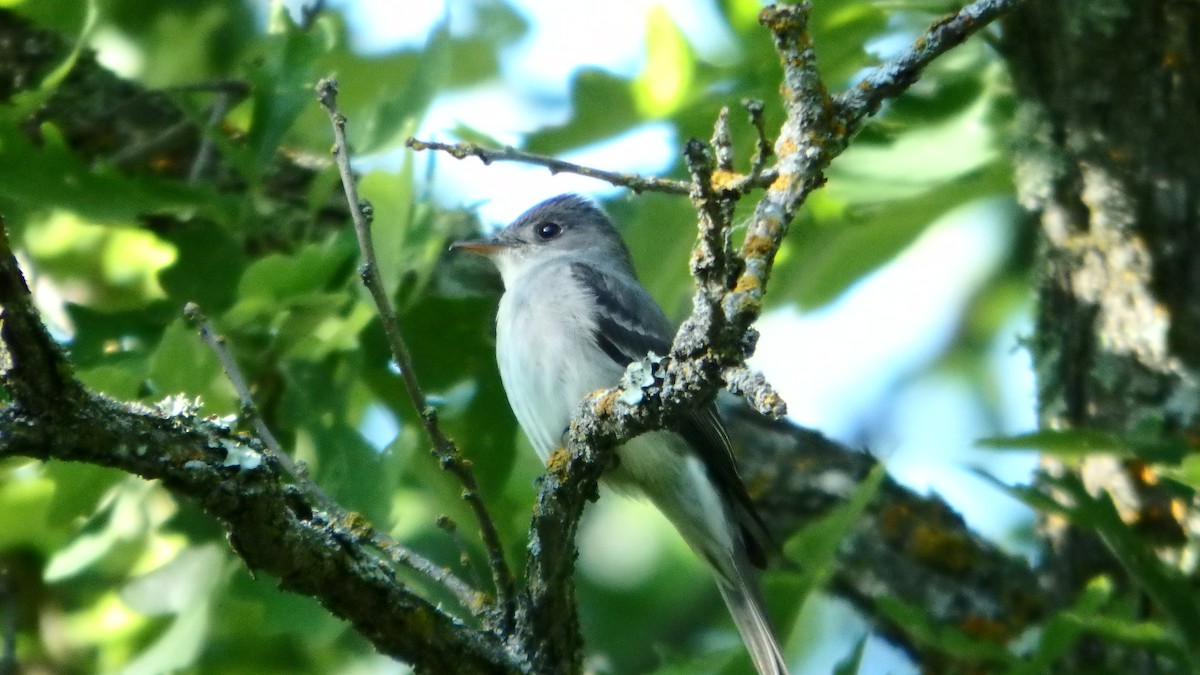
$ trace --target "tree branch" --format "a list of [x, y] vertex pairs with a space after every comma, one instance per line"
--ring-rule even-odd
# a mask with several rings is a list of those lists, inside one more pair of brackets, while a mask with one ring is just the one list
[[877, 112], [883, 101], [897, 96], [909, 88], [932, 61], [999, 18], [1020, 6], [1026, 0], [979, 0], [961, 8], [957, 13], [947, 15], [935, 22], [905, 51], [874, 69], [861, 79], [858, 84], [837, 97], [838, 118], [845, 125], [847, 137], [853, 135], [866, 117]]
[[[830, 591], [854, 604], [889, 639], [922, 663], [950, 665], [947, 655], [922, 642], [913, 626], [899, 623], [886, 611], [889, 601], [921, 607], [934, 625], [960, 630], [968, 636], [1005, 644], [1046, 616], [1054, 604], [1042, 591], [1039, 576], [1022, 557], [1008, 554], [968, 529], [962, 518], [936, 496], [921, 496], [886, 477], [873, 501], [839, 548]], [[768, 419], [730, 398], [719, 398], [723, 421], [738, 451], [739, 468], [759, 511], [772, 532], [782, 542], [827, 510], [843, 503], [878, 462], [871, 454], [846, 448], [815, 432], [785, 421]]]
[[515, 582], [505, 557], [499, 533], [483, 501], [471, 464], [441, 430], [437, 420], [437, 411], [428, 401], [417, 379], [410, 354], [399, 330], [398, 320], [380, 276], [370, 230], [373, 210], [367, 202], [359, 199], [356, 185], [350, 166], [348, 146], [345, 133], [346, 118], [337, 110], [337, 81], [323, 78], [316, 87], [319, 102], [330, 118], [335, 136], [334, 154], [354, 226], [363, 262], [360, 268], [360, 277], [373, 298], [396, 365], [401, 373], [406, 391], [432, 444], [434, 453], [443, 468], [453, 474], [464, 486], [463, 498], [468, 502], [479, 525], [481, 538], [486, 550], [497, 596], [497, 627], [503, 634], [512, 629], [515, 613]]
[[[632, 393], [625, 385], [587, 397], [572, 421], [565, 451], [552, 455], [539, 494], [530, 531], [530, 558], [526, 572], [529, 585], [519, 616], [526, 641], [524, 648], [536, 670], [578, 669], [578, 628], [552, 617], [574, 616], [573, 597], [574, 534], [585, 503], [596, 497], [597, 483], [611, 456], [608, 449], [650, 430], [670, 427], [684, 412], [713, 399], [729, 369], [742, 367], [758, 336], [751, 326], [761, 312], [763, 296], [777, 253], [793, 217], [810, 192], [824, 184], [823, 170], [847, 145], [851, 129], [837, 121], [835, 104], [820, 77], [807, 27], [808, 2], [795, 5], [769, 6], [761, 11], [759, 20], [772, 31], [784, 74], [782, 89], [787, 116], [775, 145], [777, 163], [772, 182], [756, 207], [737, 258], [730, 261], [728, 234], [735, 191], [721, 191], [713, 171], [728, 164], [728, 155], [719, 149], [715, 160], [703, 142], [691, 141], [684, 153], [694, 177], [689, 192], [700, 218], [700, 236], [691, 260], [697, 287], [692, 313], [676, 333], [670, 357], [631, 365], [651, 368], [656, 375], [654, 383]], [[528, 629], [538, 629], [538, 642], [528, 641]], [[723, 143], [723, 128], [719, 121], [714, 136]], [[893, 94], [911, 84], [911, 80], [888, 93]]]
[[[305, 480], [302, 472], [285, 452], [260, 415], [249, 390], [249, 386], [222, 336], [216, 333], [206, 315], [193, 303], [188, 303], [184, 308], [185, 317], [197, 326], [202, 339], [216, 355], [225, 373], [239, 396], [241, 416], [249, 419], [257, 435], [273, 459], [278, 462], [285, 474], [307, 490], [306, 494], [324, 509], [336, 508], [334, 502], [315, 484]], [[408, 548], [400, 545], [385, 534], [368, 527], [370, 531], [364, 541], [368, 541], [394, 562], [416, 571], [448, 589], [465, 609], [477, 611], [481, 599], [479, 592], [447, 570]]]
[[686, 183], [666, 178], [641, 176], [637, 174], [614, 172], [588, 167], [554, 158], [518, 150], [508, 146], [499, 149], [483, 147], [472, 143], [463, 142], [451, 144], [409, 138], [406, 142], [407, 147], [417, 151], [432, 150], [443, 151], [458, 159], [474, 156], [479, 158], [486, 166], [498, 161], [516, 162], [546, 167], [553, 173], [572, 173], [608, 182], [617, 186], [627, 187], [637, 193], [649, 191], [673, 194], [687, 194], [690, 186]]
[[[262, 446], [213, 422], [197, 418], [189, 405], [171, 397], [159, 411], [134, 404], [123, 404], [90, 394], [75, 381], [32, 305], [25, 282], [0, 227], [0, 297], [4, 310], [0, 337], [10, 359], [4, 382], [15, 402], [0, 409], [0, 457], [19, 456], [87, 462], [162, 481], [173, 493], [187, 497], [224, 524], [234, 547], [250, 569], [277, 575], [283, 588], [316, 598], [332, 613], [347, 620], [381, 651], [418, 665], [427, 672], [517, 672], [491, 634], [469, 629], [406, 587], [393, 563], [393, 552], [375, 549], [382, 538], [363, 520], [332, 505], [315, 503], [308, 481], [284, 477], [274, 455], [264, 455]], [[467, 607], [478, 605], [478, 597], [463, 595]]]

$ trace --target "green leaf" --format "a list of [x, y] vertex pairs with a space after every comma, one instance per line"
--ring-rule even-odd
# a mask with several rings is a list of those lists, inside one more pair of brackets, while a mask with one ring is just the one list
[[373, 306], [364, 301], [350, 303], [348, 311], [346, 298], [339, 294], [313, 294], [288, 303], [289, 310], [276, 325], [275, 338], [277, 347], [285, 357], [314, 361], [322, 359], [333, 352], [354, 350], [358, 347], [360, 334], [376, 315]]
[[1162, 564], [1153, 548], [1122, 520], [1110, 495], [1105, 491], [1094, 497], [1076, 476], [1069, 474], [1057, 477], [1042, 474], [1041, 482], [1062, 491], [1070, 506], [1033, 487], [1006, 486], [993, 479], [1001, 488], [1038, 510], [1064, 516], [1074, 525], [1095, 532], [1153, 602], [1169, 616], [1175, 627], [1174, 639], [1187, 654], [1194, 667], [1200, 665], [1200, 645], [1194, 644], [1190, 637], [1200, 634], [1200, 610], [1190, 593], [1180, 593], [1179, 589], [1188, 587], [1188, 582], [1175, 568]]
[[[451, 47], [454, 41], [445, 20], [434, 27], [421, 59], [421, 65], [413, 71], [405, 86], [401, 87], [392, 82], [388, 88], [390, 96], [382, 100], [361, 123], [355, 123], [353, 117], [348, 132], [355, 152], [368, 153], [400, 144], [412, 134], [432, 101], [451, 66]], [[407, 152], [406, 163], [411, 163], [411, 152]]]
[[239, 166], [248, 179], [257, 182], [272, 165], [282, 141], [305, 110], [316, 105], [313, 90], [315, 85], [314, 66], [317, 59], [329, 49], [334, 38], [326, 30], [330, 28], [326, 21], [316, 21], [309, 30], [302, 30], [292, 22], [281, 2], [273, 5], [272, 33], [264, 39], [259, 65], [248, 74], [253, 87], [251, 124], [245, 139], [245, 151], [237, 155]]
[[[81, 377], [87, 377], [88, 369], [102, 366], [133, 372], [139, 383], [145, 380], [145, 362], [167, 326], [179, 317], [179, 306], [165, 301], [155, 301], [140, 307], [123, 311], [100, 311], [91, 307], [68, 303], [65, 308], [71, 323], [75, 328], [75, 335], [68, 345], [72, 362], [81, 370]], [[97, 371], [98, 378], [93, 386], [103, 389], [109, 385], [117, 388], [113, 391], [127, 392], [126, 386], [130, 384], [124, 374], [110, 370]]]
[[836, 664], [832, 675], [855, 675], [860, 672], [863, 656], [870, 635], [865, 635], [859, 639], [854, 648], [847, 656]]
[[196, 662], [207, 642], [214, 595], [230, 568], [226, 553], [214, 543], [183, 550], [167, 564], [130, 582], [121, 592], [121, 597], [130, 607], [147, 615], [173, 615], [168, 628], [148, 647], [131, 660], [122, 670], [123, 675], [152, 675], [186, 668]]
[[800, 606], [808, 596], [827, 581], [834, 572], [837, 552], [843, 540], [852, 532], [885, 479], [886, 472], [881, 464], [877, 464], [855, 489], [848, 500], [802, 530], [786, 542], [783, 548], [786, 558], [797, 562], [802, 568], [802, 584], [793, 602]]
[[139, 552], [150, 529], [155, 524], [150, 517], [148, 495], [157, 486], [127, 477], [106, 491], [95, 512], [68, 544], [57, 549], [47, 562], [43, 577], [49, 582], [55, 582], [77, 576], [102, 562], [115, 561], [113, 567], [126, 567]]
[[8, 103], [10, 108], [4, 113], [14, 119], [25, 120], [51, 97], [74, 68], [90, 37], [96, 26], [99, 15], [99, 7], [96, 0], [87, 0], [81, 28], [72, 49], [61, 62], [47, 73], [37, 87], [18, 92]]
[[637, 111], [628, 81], [601, 70], [585, 69], [579, 71], [573, 80], [571, 97], [573, 110], [570, 120], [561, 126], [542, 130], [528, 136], [524, 144], [524, 150], [540, 154], [554, 155], [606, 139], [625, 131], [642, 121]]
[[357, 363], [339, 363], [333, 359], [312, 362], [293, 359], [283, 362], [283, 372], [287, 386], [280, 404], [279, 422], [282, 427], [296, 430], [296, 455], [309, 462], [323, 487], [336, 502], [360, 512], [376, 523], [386, 523], [391, 514], [391, 501], [402, 474], [405, 456], [388, 450], [378, 450], [367, 443], [358, 427], [361, 423], [368, 392], [358, 378]]
[[234, 302], [239, 279], [248, 263], [243, 247], [228, 231], [207, 220], [180, 223], [166, 231], [162, 236], [174, 245], [178, 253], [175, 263], [158, 274], [163, 288], [179, 307], [190, 301], [198, 304], [203, 311], [211, 316], [224, 311]]
[[981, 447], [999, 450], [1026, 450], [1035, 449], [1064, 459], [1081, 457], [1097, 453], [1111, 454], [1122, 457], [1137, 458], [1152, 462], [1178, 465], [1192, 450], [1184, 438], [1169, 436], [1165, 437], [1155, 432], [1137, 432], [1123, 433], [1089, 429], [1070, 429], [1065, 430], [1043, 430], [1011, 436], [980, 439], [977, 443]]
[[1085, 617], [1097, 614], [1111, 599], [1113, 594], [1112, 581], [1105, 577], [1099, 577], [1090, 581], [1071, 608], [1050, 619], [1043, 628], [1037, 647], [1024, 663], [1014, 669], [1014, 675], [1018, 672], [1031, 674], [1050, 672], [1054, 663], [1071, 649], [1083, 633], [1084, 627], [1076, 620], [1071, 620], [1070, 616]]
[[[833, 207], [839, 214], [829, 219], [820, 216], [796, 223], [795, 235], [784, 242], [777, 261], [777, 268], [768, 298], [772, 303], [797, 302], [807, 308], [815, 308], [834, 300], [853, 284], [897, 256], [944, 213], [957, 206], [1005, 191], [1009, 180], [1008, 167], [994, 161], [984, 171], [940, 184], [919, 196], [897, 201], [849, 208]], [[814, 211], [826, 203], [822, 197], [809, 205]]]
[[823, 11], [814, 12], [812, 24], [812, 38], [816, 47], [824, 81], [836, 87], [848, 83], [865, 68], [877, 62], [876, 58], [866, 52], [864, 47], [873, 39], [884, 35], [888, 29], [888, 16], [872, 2], [844, 1], [821, 6]]
[[668, 116], [684, 103], [692, 84], [694, 65], [694, 57], [686, 39], [669, 15], [666, 9], [655, 4], [647, 14], [647, 57], [642, 71], [632, 84], [633, 96], [638, 111], [646, 118], [654, 119]]
[[114, 469], [79, 463], [54, 461], [46, 463], [43, 467], [44, 476], [54, 481], [54, 493], [48, 514], [47, 524], [53, 527], [66, 527], [82, 516], [89, 515], [95, 511], [103, 496], [122, 480], [127, 475], [122, 472]]
[[105, 224], [127, 224], [149, 215], [159, 214], [190, 215], [199, 213], [218, 219], [224, 219], [237, 208], [235, 199], [228, 197], [218, 197], [201, 189], [149, 176], [130, 177], [110, 169], [96, 169], [81, 162], [54, 127], [44, 123], [41, 130], [45, 143], [36, 147], [20, 130], [20, 125], [10, 122], [0, 124], [0, 208], [10, 217], [20, 214], [43, 213], [53, 209], [71, 211], [87, 221]]
[[90, 389], [120, 400], [133, 400], [139, 398], [144, 384], [145, 359], [126, 359], [123, 364], [113, 363], [86, 369], [79, 369], [75, 373], [82, 383]]
[[0, 473], [0, 527], [0, 550], [12, 550], [26, 546], [38, 548], [59, 543], [46, 541], [45, 534], [49, 529], [48, 524], [56, 488], [53, 481], [43, 476], [29, 477], [14, 477]]
[[154, 396], [161, 398], [168, 395], [181, 394], [187, 397], [199, 397], [205, 414], [227, 414], [238, 409], [237, 394], [223, 373], [218, 359], [200, 338], [196, 331], [179, 318], [167, 328], [158, 346], [150, 358], [148, 380]]
[[401, 173], [394, 174], [378, 170], [367, 174], [359, 180], [359, 194], [374, 206], [375, 217], [371, 230], [379, 273], [388, 296], [394, 298], [404, 277], [411, 272], [427, 277], [438, 257], [428, 255], [431, 232], [414, 233], [418, 211], [427, 212], [429, 206], [415, 204], [413, 152], [406, 148]]
[[[513, 466], [516, 425], [496, 369], [493, 329], [495, 300], [478, 298], [451, 300], [433, 295], [427, 295], [403, 314], [401, 325], [419, 377], [427, 395], [437, 400], [443, 427], [460, 445], [461, 451], [475, 464], [475, 472], [485, 495], [499, 494]], [[380, 399], [392, 408], [400, 419], [413, 424], [419, 423], [396, 374], [388, 368], [390, 355], [377, 322], [373, 322], [363, 333], [364, 377]], [[460, 386], [465, 380], [476, 383], [470, 397], [454, 400], [444, 395]]]
[[276, 253], [263, 256], [248, 266], [239, 281], [237, 291], [239, 302], [253, 298], [257, 298], [275, 303], [325, 291], [335, 284], [344, 280], [347, 266], [351, 264], [356, 248], [348, 233], [322, 243], [307, 244], [295, 253], [288, 254]]

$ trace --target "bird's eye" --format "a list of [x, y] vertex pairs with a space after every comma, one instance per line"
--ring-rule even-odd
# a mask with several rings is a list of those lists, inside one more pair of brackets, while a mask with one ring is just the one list
[[538, 237], [543, 240], [550, 240], [555, 238], [561, 234], [563, 228], [558, 223], [552, 222], [544, 222], [536, 226], [535, 231]]

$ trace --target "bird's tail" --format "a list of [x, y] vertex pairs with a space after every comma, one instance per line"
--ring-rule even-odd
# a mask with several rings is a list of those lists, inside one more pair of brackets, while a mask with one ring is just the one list
[[726, 575], [714, 568], [714, 572], [720, 593], [726, 604], [759, 675], [788, 675], [788, 670], [779, 645], [766, 616], [761, 596], [748, 561], [735, 556], [733, 574]]

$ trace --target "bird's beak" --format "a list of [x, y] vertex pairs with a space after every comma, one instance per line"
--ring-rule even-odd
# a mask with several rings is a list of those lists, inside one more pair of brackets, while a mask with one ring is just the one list
[[451, 251], [461, 250], [484, 256], [490, 256], [495, 254], [508, 248], [508, 245], [497, 241], [493, 239], [487, 240], [472, 240], [460, 241], [452, 243], [450, 247]]

